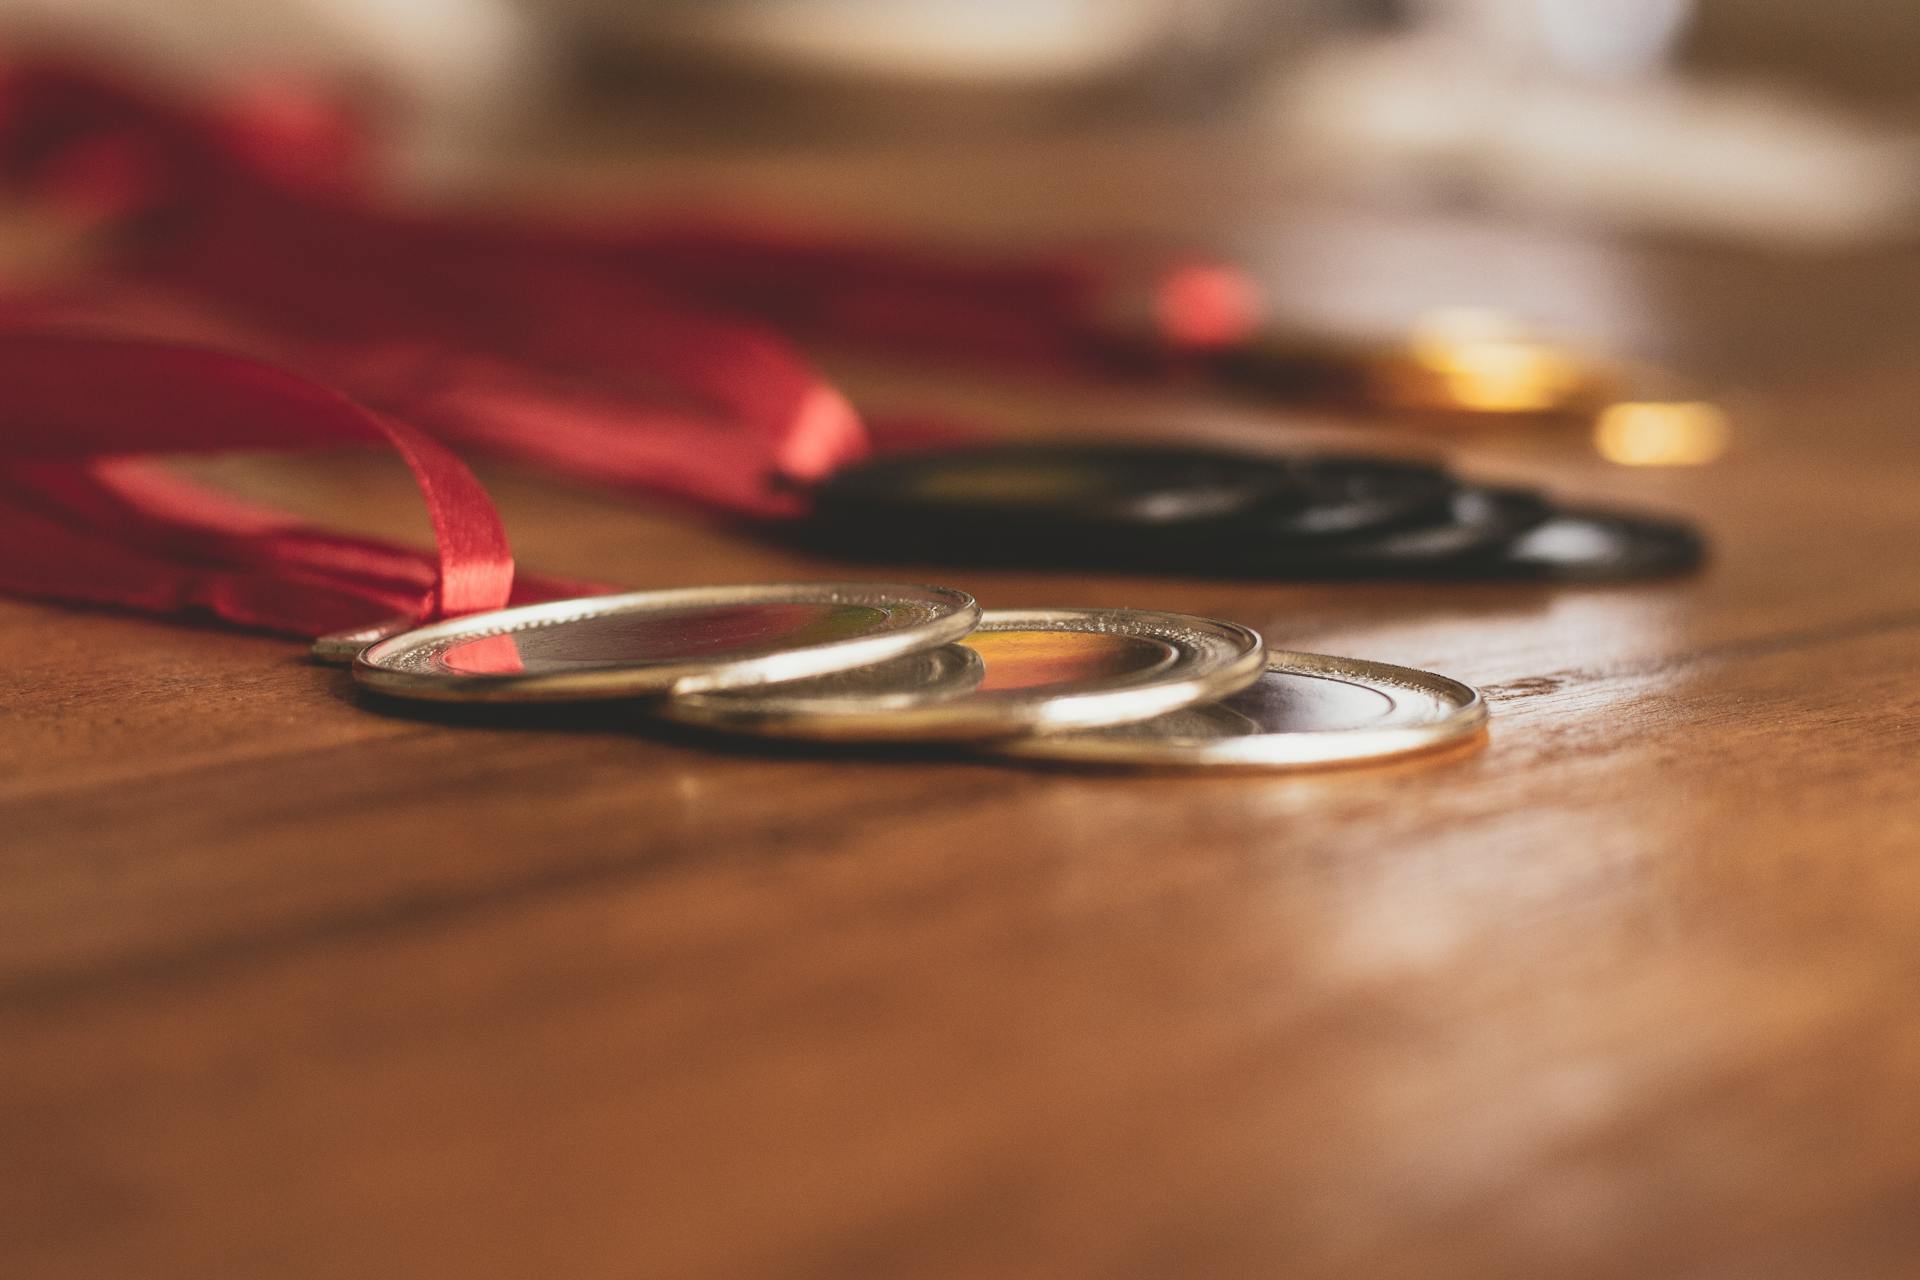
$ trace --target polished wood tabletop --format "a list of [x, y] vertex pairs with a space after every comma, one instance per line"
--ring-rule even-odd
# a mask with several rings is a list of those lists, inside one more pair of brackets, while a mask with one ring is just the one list
[[[1506, 306], [1667, 371], [1677, 394], [1713, 396], [1732, 414], [1732, 447], [1705, 467], [1618, 467], [1578, 427], [1447, 429], [828, 361], [864, 405], [933, 407], [1016, 437], [1100, 429], [1280, 448], [1316, 444], [1445, 453], [1463, 472], [1697, 518], [1714, 540], [1711, 566], [1687, 580], [1608, 586], [1292, 584], [836, 564], [655, 504], [483, 465], [526, 565], [640, 586], [855, 576], [947, 580], [994, 606], [1119, 605], [1192, 611], [1256, 626], [1273, 644], [1433, 668], [1483, 687], [1494, 712], [1485, 743], [1428, 759], [1287, 776], [1090, 773], [991, 762], [711, 747], [614, 710], [521, 719], [412, 713], [374, 703], [284, 639], [7, 600], [0, 617], [0, 1273], [21, 1277], [1030, 1276], [1895, 1278], [1920, 1272], [1920, 251], [1872, 247], [1814, 256], [1300, 202], [1277, 189], [1251, 144], [1100, 138], [1077, 145], [668, 160], [638, 176], [575, 164], [571, 199], [692, 185], [711, 199], [779, 197], [782, 209], [1010, 241], [1092, 227], [1182, 233], [1247, 257], [1304, 323], [1389, 326], [1450, 302]], [[338, 524], [415, 538], [425, 526], [403, 472], [379, 458], [222, 461], [211, 473]]]

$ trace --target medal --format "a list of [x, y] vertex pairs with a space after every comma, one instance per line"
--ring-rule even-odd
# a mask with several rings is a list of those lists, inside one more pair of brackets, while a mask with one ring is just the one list
[[900, 661], [822, 680], [806, 680], [742, 692], [675, 694], [653, 709], [666, 719], [703, 728], [772, 737], [837, 741], [945, 741], [976, 740], [1120, 723], [1227, 696], [1259, 677], [1264, 647], [1257, 633], [1238, 625], [1185, 615], [1131, 610], [1051, 609], [987, 611], [962, 645], [980, 661], [979, 671], [958, 662], [943, 675]]
[[373, 644], [412, 629], [414, 625], [413, 619], [403, 616], [362, 627], [327, 633], [315, 639], [308, 654], [316, 663], [333, 666], [351, 666], [358, 654]]
[[1705, 560], [1705, 544], [1699, 533], [1681, 522], [1621, 514], [1592, 508], [1560, 508], [1538, 492], [1518, 488], [1465, 486], [1453, 493], [1446, 518], [1432, 523], [1314, 544], [1246, 540], [1222, 549], [1212, 568], [1219, 576], [1286, 579], [1595, 582], [1662, 577], [1693, 571]]
[[1677, 521], [1584, 508], [1560, 510], [1504, 547], [1491, 560], [1489, 576], [1556, 581], [1608, 581], [1679, 575], [1694, 571], [1706, 560], [1706, 544], [1696, 529]]
[[1492, 562], [1511, 542], [1552, 517], [1556, 509], [1543, 495], [1524, 489], [1463, 486], [1453, 492], [1442, 517], [1431, 522], [1302, 547], [1283, 543], [1244, 543], [1220, 564], [1221, 573], [1236, 576], [1340, 580], [1363, 579], [1407, 579], [1494, 576]]
[[890, 557], [934, 562], [1107, 569], [1168, 569], [1177, 573], [1235, 557], [1243, 546], [1309, 549], [1339, 539], [1445, 519], [1456, 485], [1441, 469], [1422, 464], [1361, 457], [1296, 457], [1189, 448], [1106, 445], [1002, 445], [885, 456], [841, 468], [815, 487], [803, 536], [823, 546], [861, 556], [883, 547]]
[[1262, 455], [1220, 450], [1134, 446], [1005, 445], [886, 456], [842, 467], [813, 489], [811, 514], [798, 529], [803, 540], [853, 558], [938, 564], [1165, 573], [1197, 577], [1308, 580], [1606, 581], [1690, 572], [1705, 559], [1702, 536], [1681, 522], [1581, 508], [1565, 510], [1532, 489], [1462, 484], [1437, 466], [1364, 457]]
[[1600, 361], [1521, 329], [1505, 316], [1469, 310], [1431, 315], [1402, 342], [1375, 342], [1257, 333], [1197, 356], [1201, 365], [1226, 386], [1280, 401], [1451, 418], [1528, 416], [1564, 419], [1589, 418], [1621, 394], [1622, 374]]
[[435, 701], [556, 702], [650, 696], [679, 691], [724, 689], [812, 676], [866, 665], [956, 640], [970, 632], [980, 614], [973, 597], [947, 588], [838, 583], [707, 587], [562, 600], [455, 618], [376, 641], [354, 659], [354, 677], [383, 695]]
[[1488, 712], [1477, 690], [1449, 678], [1406, 667], [1323, 655], [1274, 651], [1269, 656], [1257, 682], [1224, 700], [1101, 730], [1024, 737], [986, 744], [982, 749], [1028, 759], [1121, 766], [1297, 768], [1372, 761], [1429, 750], [1469, 738], [1483, 728]]

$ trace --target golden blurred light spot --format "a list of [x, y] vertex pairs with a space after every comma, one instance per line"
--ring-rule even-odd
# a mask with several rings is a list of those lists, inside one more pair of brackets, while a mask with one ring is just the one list
[[1592, 366], [1564, 348], [1527, 335], [1511, 317], [1497, 311], [1469, 308], [1450, 308], [1429, 314], [1416, 325], [1410, 342], [1414, 360], [1441, 380], [1446, 396], [1461, 408], [1490, 412], [1538, 412], [1562, 407], [1593, 382]]
[[1694, 466], [1712, 462], [1725, 452], [1732, 434], [1726, 414], [1718, 406], [1705, 402], [1624, 402], [1609, 406], [1600, 414], [1595, 431], [1595, 447], [1601, 456], [1614, 463], [1629, 466]]

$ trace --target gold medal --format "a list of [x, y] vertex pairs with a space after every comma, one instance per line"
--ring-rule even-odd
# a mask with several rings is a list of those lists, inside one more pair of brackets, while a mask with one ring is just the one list
[[951, 670], [933, 679], [923, 666], [898, 661], [821, 680], [807, 680], [739, 692], [677, 693], [654, 708], [664, 718], [709, 729], [784, 738], [838, 741], [940, 741], [977, 740], [1117, 724], [1224, 697], [1259, 677], [1264, 649], [1257, 633], [1238, 625], [1178, 614], [1128, 610], [1052, 609], [988, 611], [961, 645], [981, 663], [979, 672]]

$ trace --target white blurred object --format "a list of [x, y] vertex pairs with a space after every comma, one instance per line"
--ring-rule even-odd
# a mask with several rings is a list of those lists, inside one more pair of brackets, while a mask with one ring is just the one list
[[1410, 7], [1422, 32], [1447, 34], [1494, 60], [1505, 56], [1533, 62], [1546, 54], [1566, 68], [1601, 74], [1649, 73], [1668, 58], [1693, 13], [1693, 0], [1411, 0]]
[[593, 16], [604, 31], [625, 33], [637, 40], [748, 59], [801, 64], [822, 72], [909, 78], [1019, 81], [1087, 77], [1121, 66], [1174, 35], [1190, 11], [1211, 7], [1188, 0], [976, 0], [961, 5], [941, 0], [771, 0], [656, 4], [638, 11], [616, 0], [563, 0], [569, 8]]
[[1534, 0], [1533, 7], [1543, 45], [1562, 66], [1591, 74], [1632, 75], [1652, 73], [1669, 57], [1694, 8], [1690, 0], [1612, 0], [1602, 5], [1589, 0]]
[[[726, 90], [738, 99], [741, 86], [820, 83], [841, 93], [864, 84], [910, 88], [1071, 89], [1092, 84], [1166, 84], [1179, 77], [1222, 86], [1298, 26], [1302, 14], [1338, 0], [689, 0], [0, 0], [0, 39], [11, 53], [53, 48], [169, 77], [180, 87], [217, 92], [226, 83], [284, 74], [305, 76], [361, 93], [416, 166], [442, 164], [511, 130], [553, 97], [563, 78], [588, 64], [610, 86], [623, 74], [643, 88], [668, 69], [669, 95], [714, 70], [735, 73]], [[909, 111], [937, 94], [904, 103]]]
[[1426, 0], [1433, 20], [1414, 34], [1366, 44], [1331, 47], [1275, 85], [1269, 104], [1289, 143], [1312, 168], [1334, 178], [1619, 225], [1815, 245], [1911, 237], [1920, 211], [1920, 148], [1912, 138], [1878, 128], [1833, 107], [1774, 88], [1693, 81], [1659, 70], [1685, 21], [1687, 6], [1675, 0]]
[[303, 76], [363, 92], [379, 107], [382, 125], [393, 132], [403, 154], [425, 169], [450, 163], [539, 100], [550, 73], [547, 43], [521, 0], [0, 0], [0, 36], [11, 53], [40, 51], [106, 61], [193, 91], [210, 92], [270, 75]]
[[[1056, 106], [1078, 94], [1164, 104], [1224, 101], [1340, 11], [1347, 0], [659, 0], [637, 7], [624, 0], [530, 0], [567, 14], [608, 66], [636, 57], [629, 70], [642, 81], [663, 63], [674, 73], [714, 69], [783, 88], [806, 87], [842, 95], [843, 115], [912, 117], [939, 114], [942, 93], [955, 89], [971, 97], [974, 112], [996, 94], [1006, 107], [1024, 94], [1032, 105], [1051, 96]], [[915, 95], [894, 106], [854, 102], [860, 93], [903, 90]]]

